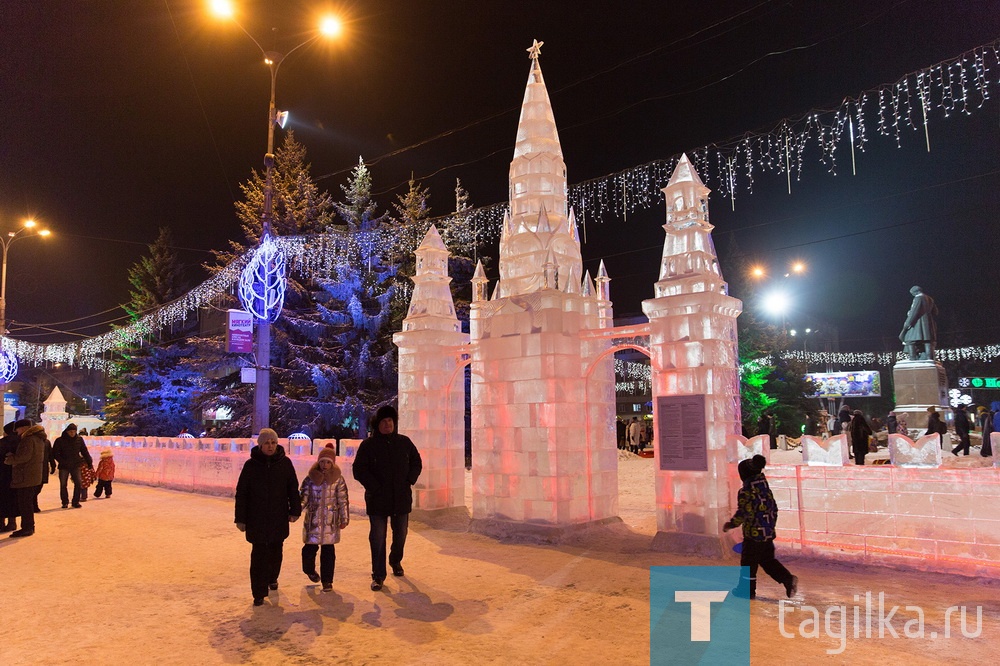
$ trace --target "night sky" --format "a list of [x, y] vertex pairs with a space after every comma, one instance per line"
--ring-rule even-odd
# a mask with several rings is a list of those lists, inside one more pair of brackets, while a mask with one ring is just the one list
[[[317, 4], [337, 9], [347, 20], [347, 34], [334, 44], [316, 43], [289, 56], [278, 76], [277, 106], [290, 111], [296, 138], [306, 146], [314, 175], [336, 197], [360, 154], [370, 165], [381, 210], [389, 209], [411, 174], [430, 188], [432, 215], [452, 211], [455, 177], [461, 178], [475, 206], [503, 202], [532, 39], [545, 40], [541, 59], [572, 184], [758, 130], [840, 101], [1000, 37], [1000, 3], [973, 0], [724, 2], [533, 2], [377, 1], [331, 4], [277, 0], [241, 3], [241, 22], [266, 50], [286, 51], [307, 38]], [[0, 7], [0, 93], [6, 122], [0, 128], [0, 230], [9, 231], [29, 214], [54, 232], [52, 238], [19, 240], [10, 253], [7, 308], [12, 330], [33, 322], [61, 331], [115, 319], [128, 296], [127, 272], [163, 226], [170, 226], [192, 281], [203, 277], [198, 266], [240, 233], [233, 206], [253, 168], [262, 168], [270, 78], [255, 44], [235, 26], [210, 18], [200, 0], [5, 0]], [[784, 175], [759, 174], [752, 193], [739, 191], [733, 212], [728, 199], [713, 194], [711, 212], [724, 273], [731, 242], [779, 275], [794, 258], [808, 263], [788, 325], [838, 332], [841, 349], [894, 350], [914, 283], [938, 300], [943, 344], [982, 344], [1000, 340], [996, 297], [1000, 163], [1000, 89], [972, 116], [932, 114], [928, 154], [922, 131], [904, 131], [901, 148], [875, 133], [853, 176], [845, 153], [835, 176], [812, 154], [788, 195]], [[584, 266], [592, 270], [605, 258], [617, 315], [636, 313], [652, 294], [663, 237], [663, 203], [649, 211], [588, 221]], [[107, 331], [107, 325], [76, 331], [91, 334]]]

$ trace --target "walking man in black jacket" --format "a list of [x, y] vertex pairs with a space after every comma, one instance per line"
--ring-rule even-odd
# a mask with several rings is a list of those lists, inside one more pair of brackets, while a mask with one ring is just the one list
[[391, 524], [392, 540], [388, 560], [395, 576], [404, 576], [402, 564], [409, 517], [412, 508], [412, 485], [416, 483], [422, 469], [422, 462], [419, 452], [409, 438], [397, 433], [398, 414], [393, 407], [386, 405], [377, 410], [374, 421], [375, 433], [360, 444], [354, 461], [353, 472], [356, 479], [365, 489], [366, 510], [370, 523], [369, 539], [372, 559], [372, 591], [380, 590], [386, 577], [386, 547], [387, 529]]
[[258, 445], [251, 449], [250, 458], [244, 465], [238, 481], [235, 500], [235, 523], [252, 545], [250, 564], [251, 590], [255, 606], [260, 606], [270, 590], [277, 590], [283, 552], [283, 542], [289, 535], [289, 524], [295, 522], [301, 514], [301, 502], [296, 472], [291, 462], [278, 442], [277, 432], [269, 428], [262, 428], [257, 440]]
[[72, 507], [81, 509], [84, 491], [81, 478], [81, 466], [85, 463], [90, 468], [93, 464], [93, 460], [87, 449], [83, 438], [77, 434], [77, 425], [70, 423], [52, 445], [52, 457], [58, 465], [62, 508], [68, 508], [70, 501], [68, 490], [68, 480], [72, 477], [73, 484]]

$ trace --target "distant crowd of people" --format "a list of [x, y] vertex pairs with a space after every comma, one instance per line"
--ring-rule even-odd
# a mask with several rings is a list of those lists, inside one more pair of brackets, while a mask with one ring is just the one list
[[620, 418], [616, 419], [617, 437], [617, 445], [619, 450], [626, 450], [639, 455], [653, 440], [652, 424], [633, 416], [630, 420]]
[[[96, 469], [83, 437], [85, 430], [79, 432], [75, 424], [69, 423], [54, 444], [50, 443], [43, 427], [35, 424], [28, 418], [6, 424], [3, 429], [4, 434], [0, 441], [0, 503], [0, 532], [11, 532], [10, 537], [17, 538], [32, 536], [35, 531], [35, 514], [40, 512], [38, 496], [50, 477], [58, 471], [62, 508], [82, 508], [82, 503], [87, 501], [88, 488], [97, 480], [94, 497], [111, 497], [115, 468], [112, 451], [109, 447], [102, 451]], [[68, 488], [70, 479], [73, 484], [71, 496]]]
[[[877, 435], [882, 433], [914, 436], [937, 434], [944, 446], [944, 435], [948, 433], [948, 427], [940, 411], [934, 406], [928, 407], [927, 428], [921, 433], [911, 433], [904, 411], [890, 411], [884, 420], [874, 416], [869, 420], [861, 410], [853, 409], [845, 402], [836, 415], [830, 415], [825, 411], [819, 411], [819, 419], [808, 413], [802, 430], [803, 434], [822, 437], [846, 434], [851, 445], [850, 456], [857, 465], [864, 465], [866, 454], [877, 452]], [[953, 427], [958, 443], [951, 451], [954, 455], [971, 455], [971, 433], [978, 429], [982, 436], [981, 456], [988, 457], [993, 455], [990, 434], [1000, 428], [1000, 402], [995, 402], [989, 407], [982, 405], [977, 407], [973, 416], [965, 404], [961, 404], [953, 408]], [[769, 435], [770, 448], [777, 448], [774, 414], [766, 410], [761, 416], [757, 425], [757, 435]]]

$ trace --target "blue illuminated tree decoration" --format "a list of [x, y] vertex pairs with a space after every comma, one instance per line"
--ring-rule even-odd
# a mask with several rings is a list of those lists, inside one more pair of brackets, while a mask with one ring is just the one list
[[239, 296], [244, 308], [257, 319], [273, 322], [277, 320], [283, 307], [286, 284], [286, 261], [283, 253], [269, 234], [265, 234], [258, 248], [254, 251], [253, 256], [241, 275], [239, 283]]
[[15, 355], [9, 350], [3, 347], [0, 351], [0, 382], [5, 384], [11, 382], [18, 373], [19, 366]]

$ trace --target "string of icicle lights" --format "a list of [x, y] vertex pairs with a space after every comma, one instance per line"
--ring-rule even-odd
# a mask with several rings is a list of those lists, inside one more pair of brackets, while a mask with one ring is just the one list
[[[810, 112], [801, 117], [781, 119], [770, 131], [749, 132], [731, 141], [711, 144], [686, 151], [703, 181], [734, 206], [738, 191], [753, 192], [755, 174], [766, 172], [786, 175], [788, 190], [800, 178], [807, 162], [807, 149], [818, 149], [818, 161], [833, 175], [848, 167], [854, 173], [856, 154], [864, 151], [874, 135], [891, 138], [900, 147], [906, 131], [917, 132], [929, 151], [931, 147], [930, 121], [936, 118], [971, 114], [993, 96], [992, 88], [1000, 84], [1000, 39], [950, 59], [905, 75], [895, 82], [861, 92], [855, 97], [846, 97], [837, 108]], [[580, 224], [607, 216], [625, 220], [632, 213], [662, 204], [662, 192], [680, 156], [668, 157], [570, 186], [568, 198]], [[498, 241], [507, 203], [500, 203], [473, 210], [470, 214], [479, 242]]]
[[[199, 285], [176, 300], [144, 315], [135, 322], [95, 337], [67, 343], [38, 344], [6, 337], [4, 348], [14, 353], [21, 362], [33, 366], [59, 362], [93, 369], [108, 369], [110, 352], [139, 345], [159, 332], [193, 317], [199, 308], [236, 292], [241, 273], [256, 251], [255, 247]], [[276, 237], [272, 240], [284, 255], [289, 271], [307, 279], [331, 277], [334, 267], [360, 254], [360, 242], [377, 242], [388, 246], [390, 232], [386, 231], [378, 234], [356, 235], [335, 232], [309, 236]]]
[[[821, 163], [832, 173], [837, 173], [849, 154], [852, 170], [856, 152], [863, 152], [874, 135], [892, 138], [901, 146], [904, 130], [919, 131], [930, 149], [929, 121], [936, 116], [970, 115], [992, 97], [991, 88], [1000, 85], [1000, 39], [950, 59], [906, 75], [895, 81], [847, 98], [835, 109], [811, 112], [797, 119], [784, 118], [770, 131], [745, 134], [733, 141], [707, 145], [687, 152], [704, 182], [735, 205], [737, 191], [752, 192], [755, 172], [786, 174], [789, 190], [802, 174], [807, 146], [818, 146]], [[72, 343], [43, 345], [8, 339], [7, 345], [24, 364], [39, 365], [50, 361], [99, 368], [105, 367], [108, 352], [132, 346], [188, 316], [223, 293], [230, 293], [247, 261], [248, 254], [180, 298], [142, 317], [137, 322], [102, 335]], [[676, 155], [570, 186], [569, 201], [580, 224], [610, 216], [626, 219], [629, 213], [661, 204], [661, 189], [667, 182], [680, 156]], [[422, 228], [434, 222], [441, 229], [456, 229], [457, 239], [468, 247], [497, 242], [508, 203], [504, 202], [447, 216], [421, 221]], [[332, 234], [318, 236], [278, 238], [277, 242], [286, 249], [291, 271], [297, 266], [304, 274], [339, 259], [346, 246], [360, 241]], [[399, 225], [375, 239], [387, 249], [395, 248], [402, 230]], [[830, 361], [852, 364], [866, 361]]]

